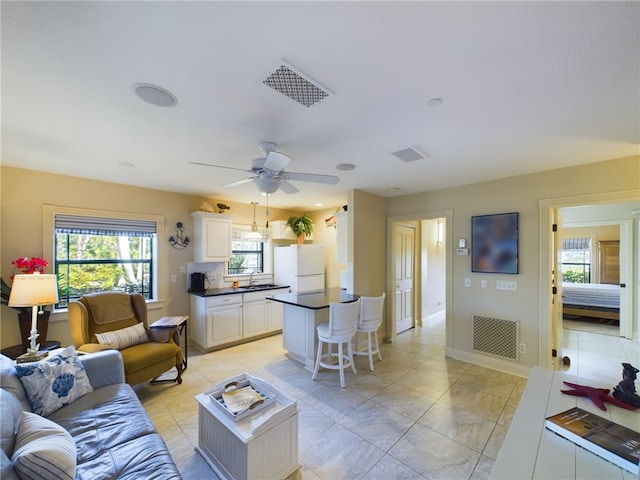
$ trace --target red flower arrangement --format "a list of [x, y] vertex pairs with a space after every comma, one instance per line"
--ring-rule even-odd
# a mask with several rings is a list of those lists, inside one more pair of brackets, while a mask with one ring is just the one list
[[[11, 263], [16, 269], [20, 270], [22, 274], [29, 274], [38, 273], [43, 274], [45, 269], [48, 265], [47, 261], [37, 257], [30, 258], [26, 257], [24, 258], [20, 258], [11, 262]], [[11, 276], [12, 280], [15, 274]]]
[[[11, 263], [14, 267], [14, 271], [10, 278], [12, 281], [16, 274], [34, 274], [36, 273], [43, 274], [45, 269], [48, 265], [47, 261], [37, 257], [28, 258], [27, 256], [13, 261]], [[10, 297], [11, 288], [4, 280], [0, 278], [0, 304], [8, 305], [8, 301]], [[13, 307], [21, 312], [30, 313], [31, 309], [23, 307]]]

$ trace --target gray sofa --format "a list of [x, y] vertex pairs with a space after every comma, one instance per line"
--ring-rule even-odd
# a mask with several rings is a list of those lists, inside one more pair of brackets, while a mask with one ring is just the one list
[[[76, 456], [75, 479], [118, 479], [127, 478], [180, 479], [181, 477], [164, 441], [158, 433], [132, 388], [124, 382], [124, 372], [121, 354], [116, 349], [80, 356], [80, 361], [94, 390], [50, 414], [47, 418], [65, 429], [75, 442]], [[31, 406], [21, 382], [15, 371], [13, 361], [0, 354], [0, 414], [2, 458], [2, 479], [19, 478], [11, 463], [12, 452], [16, 441], [17, 425], [20, 417], [24, 418], [22, 411], [31, 412]], [[32, 478], [41, 476], [35, 473]]]

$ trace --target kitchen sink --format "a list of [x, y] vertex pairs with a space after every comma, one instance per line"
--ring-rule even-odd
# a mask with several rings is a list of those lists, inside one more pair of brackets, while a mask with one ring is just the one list
[[270, 284], [258, 284], [256, 285], [240, 287], [241, 289], [248, 290], [261, 290], [277, 288], [282, 288], [286, 287], [282, 285]]

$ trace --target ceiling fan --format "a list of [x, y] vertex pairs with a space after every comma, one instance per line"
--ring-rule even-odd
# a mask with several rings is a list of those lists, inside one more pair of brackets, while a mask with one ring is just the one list
[[284, 169], [291, 160], [288, 156], [276, 151], [277, 145], [270, 142], [261, 142], [258, 147], [266, 157], [253, 159], [252, 168], [248, 170], [239, 168], [196, 162], [188, 162], [191, 164], [236, 170], [251, 173], [250, 177], [222, 185], [224, 187], [230, 187], [240, 185], [249, 182], [253, 182], [261, 193], [270, 194], [275, 192], [279, 189], [288, 194], [293, 194], [299, 192], [298, 188], [287, 181], [290, 180], [311, 182], [334, 185], [338, 183], [339, 179], [337, 176], [284, 171]]

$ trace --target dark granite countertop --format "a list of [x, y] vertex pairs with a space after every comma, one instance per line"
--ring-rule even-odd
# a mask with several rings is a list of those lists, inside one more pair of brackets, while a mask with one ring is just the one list
[[236, 287], [238, 288], [229, 287], [210, 289], [204, 291], [198, 292], [191, 291], [190, 293], [193, 295], [203, 297], [219, 296], [223, 295], [238, 294], [251, 292], [268, 290], [284, 288], [288, 288], [288, 285], [281, 285], [268, 284], [264, 285], [256, 285], [252, 287]]
[[338, 303], [348, 303], [356, 301], [359, 297], [358, 295], [348, 294], [346, 291], [339, 288], [330, 288], [319, 292], [307, 293], [288, 293], [284, 294], [268, 295], [267, 298], [278, 302], [315, 310], [324, 308], [328, 308], [331, 302]]

